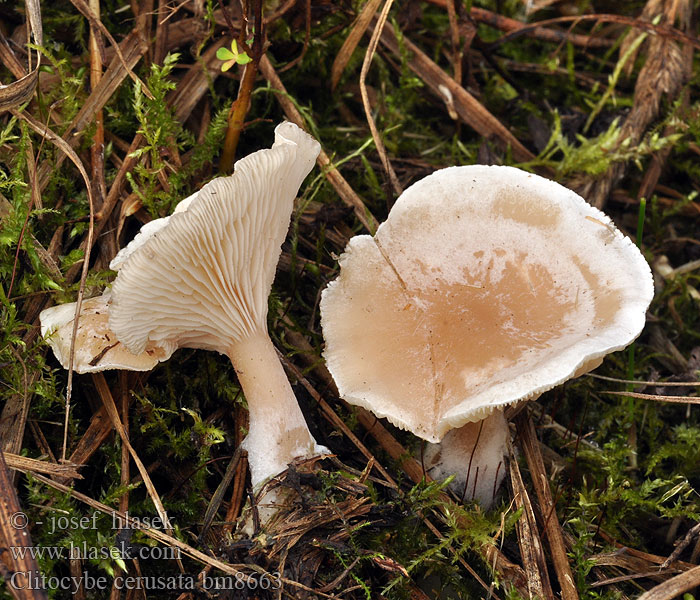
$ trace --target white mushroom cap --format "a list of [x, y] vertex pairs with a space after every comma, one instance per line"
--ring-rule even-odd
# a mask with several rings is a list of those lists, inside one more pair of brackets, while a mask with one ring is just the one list
[[150, 231], [136, 238], [113, 267], [119, 267], [119, 274], [113, 286], [109, 321], [110, 327], [130, 350], [138, 354], [149, 346], [161, 347], [167, 353], [178, 347], [190, 347], [227, 352], [232, 344], [260, 330], [265, 332], [268, 298], [298, 188], [313, 166], [320, 149], [319, 143], [292, 123], [283, 123], [275, 129], [275, 142], [271, 149], [258, 151], [238, 161], [233, 175], [213, 180], [163, 223], [150, 224]]
[[375, 236], [354, 236], [340, 259], [341, 274], [324, 292], [321, 303], [322, 324], [326, 343], [325, 358], [342, 397], [432, 442], [438, 442], [449, 430], [482, 419], [496, 408], [537, 395], [598, 364], [604, 355], [627, 346], [641, 332], [653, 293], [652, 272], [636, 246], [616, 229], [608, 217], [573, 192], [552, 181], [509, 167], [468, 166], [443, 169], [410, 186], [400, 197]]
[[[113, 369], [122, 369], [140, 371], [152, 370], [160, 361], [166, 360], [169, 356], [161, 348], [148, 348], [139, 354], [133, 354], [122, 344], [117, 339], [116, 335], [108, 328], [108, 305], [110, 294], [107, 292], [101, 296], [83, 300], [76, 338], [73, 369], [78, 373], [87, 373]], [[70, 349], [76, 303], [68, 303], [44, 309], [40, 315], [41, 333], [47, 340], [62, 366], [67, 369], [69, 364]]]

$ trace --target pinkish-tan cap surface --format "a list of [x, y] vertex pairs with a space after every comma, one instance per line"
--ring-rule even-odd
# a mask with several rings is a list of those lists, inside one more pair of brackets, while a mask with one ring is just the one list
[[352, 238], [340, 260], [341, 274], [323, 293], [321, 308], [326, 349], [324, 355], [342, 397], [430, 441], [437, 442], [451, 429], [483, 418], [499, 406], [534, 397], [598, 363], [608, 353], [625, 347], [641, 332], [653, 293], [651, 271], [635, 244], [616, 229], [608, 217], [559, 184], [511, 167], [468, 166], [442, 169], [411, 186], [401, 196], [374, 237], [363, 235]]

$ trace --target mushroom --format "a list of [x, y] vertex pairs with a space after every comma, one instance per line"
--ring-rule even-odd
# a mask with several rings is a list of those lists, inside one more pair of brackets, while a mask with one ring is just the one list
[[[133, 354], [119, 341], [108, 325], [108, 305], [111, 294], [108, 289], [103, 295], [83, 300], [75, 344], [74, 359], [74, 370], [79, 373], [89, 373], [112, 369], [143, 371], [151, 370], [161, 361], [171, 356], [159, 348], [151, 348], [139, 354]], [[46, 338], [63, 368], [68, 369], [76, 303], [66, 303], [47, 308], [40, 315], [42, 336]]]
[[519, 401], [533, 399], [563, 382], [598, 366], [606, 354], [624, 348], [640, 334], [653, 293], [652, 272], [636, 246], [616, 229], [607, 216], [561, 185], [514, 168], [495, 166], [467, 166], [442, 169], [410, 186], [399, 198], [373, 238], [364, 234], [351, 239], [339, 261], [341, 275], [322, 292], [321, 319], [326, 345], [324, 356], [342, 397], [431, 442], [423, 459], [435, 478], [454, 473], [453, 489], [461, 496], [489, 505], [505, 470], [500, 466], [509, 432], [502, 408]]
[[[232, 176], [215, 179], [178, 205], [172, 216], [149, 223], [109, 265], [119, 273], [112, 286], [108, 309], [108, 329], [125, 348], [138, 358], [146, 354], [165, 361], [179, 347], [214, 350], [230, 357], [249, 407], [249, 432], [242, 445], [248, 453], [253, 488], [258, 490], [265, 481], [285, 470], [290, 461], [327, 452], [312, 437], [267, 331], [268, 299], [298, 188], [311, 169], [320, 150], [319, 143], [292, 123], [281, 123], [275, 130], [275, 141], [271, 149], [258, 151], [238, 161]], [[91, 333], [92, 304], [78, 321], [81, 339]], [[42, 325], [47, 329], [51, 313], [42, 312]], [[112, 350], [108, 348], [94, 366], [103, 364]], [[86, 366], [77, 355], [76, 371]], [[100, 309], [100, 327], [107, 325]], [[104, 307], [104, 300], [93, 300], [97, 306]], [[57, 307], [67, 314], [70, 309]]]
[[[118, 339], [116, 335], [109, 327], [109, 307], [112, 291], [108, 289], [100, 296], [83, 300], [76, 338], [73, 369], [80, 374], [97, 372], [113, 369], [144, 371], [151, 370], [160, 362], [168, 359], [173, 352], [159, 347], [150, 347], [138, 354], [131, 353]], [[41, 334], [48, 342], [62, 366], [68, 369], [76, 303], [66, 303], [45, 309], [40, 314]], [[117, 254], [110, 264], [111, 270], [118, 271], [129, 256], [142, 246], [153, 236], [167, 225], [171, 216], [153, 220], [145, 224], [130, 243]], [[173, 214], [185, 212], [197, 194], [196, 193], [178, 203]]]

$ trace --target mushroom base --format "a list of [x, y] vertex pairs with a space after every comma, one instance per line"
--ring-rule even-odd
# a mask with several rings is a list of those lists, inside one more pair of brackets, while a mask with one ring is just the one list
[[507, 471], [504, 458], [507, 453], [507, 442], [509, 434], [508, 424], [501, 410], [496, 410], [484, 420], [464, 425], [447, 433], [439, 444], [426, 444], [423, 456], [426, 471], [436, 481], [455, 475], [449, 487], [463, 502], [474, 500], [487, 509], [492, 505], [499, 487]]
[[257, 491], [264, 482], [284, 471], [289, 463], [298, 458], [306, 458], [329, 453], [325, 447], [317, 444], [310, 432], [274, 347], [266, 332], [258, 332], [234, 345], [229, 352], [229, 356], [236, 371], [249, 408], [249, 431], [241, 447], [247, 451], [253, 489]]

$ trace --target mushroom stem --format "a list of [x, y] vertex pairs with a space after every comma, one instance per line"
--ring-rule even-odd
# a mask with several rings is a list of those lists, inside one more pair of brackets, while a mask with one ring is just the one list
[[455, 475], [449, 487], [460, 498], [464, 501], [476, 500], [485, 509], [493, 504], [496, 492], [506, 472], [504, 457], [507, 451], [507, 441], [509, 434], [508, 424], [501, 410], [497, 410], [481, 421], [469, 423], [459, 428], [449, 431], [439, 444], [427, 444], [423, 457], [426, 470], [433, 479], [439, 480]]
[[257, 490], [264, 482], [285, 470], [294, 459], [326, 453], [325, 447], [318, 445], [310, 432], [275, 349], [266, 331], [259, 331], [234, 344], [230, 349], [228, 355], [237, 374], [249, 408], [249, 432], [241, 446], [247, 451], [253, 489]]

